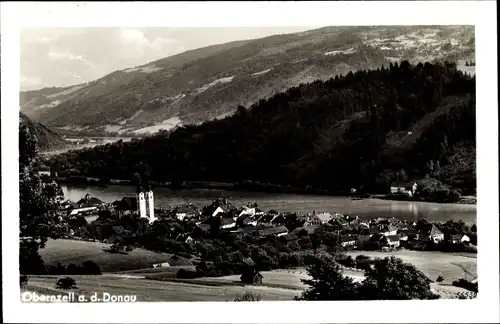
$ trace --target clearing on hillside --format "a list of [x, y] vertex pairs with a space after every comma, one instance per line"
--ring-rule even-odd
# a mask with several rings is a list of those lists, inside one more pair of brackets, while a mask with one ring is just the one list
[[45, 248], [40, 249], [40, 254], [46, 264], [55, 264], [59, 262], [64, 265], [72, 264], [79, 265], [86, 261], [93, 261], [100, 267], [102, 272], [111, 272], [122, 271], [146, 268], [152, 268], [154, 264], [166, 262], [173, 266], [178, 265], [193, 265], [189, 260], [179, 257], [177, 258], [167, 253], [160, 253], [138, 248], [126, 253], [115, 253], [105, 252], [110, 249], [110, 244], [97, 243], [93, 242], [68, 240], [61, 239], [59, 240], [49, 240]]
[[364, 255], [373, 258], [382, 258], [394, 256], [401, 259], [405, 262], [410, 263], [423, 272], [430, 280], [435, 281], [439, 275], [444, 278], [443, 284], [451, 284], [452, 281], [462, 278], [466, 278], [470, 280], [477, 278], [477, 255], [472, 253], [468, 254], [457, 254], [440, 252], [422, 251], [415, 251], [403, 250], [401, 251], [384, 252], [372, 251], [356, 251], [348, 252], [347, 255], [350, 255], [354, 258], [359, 255]]

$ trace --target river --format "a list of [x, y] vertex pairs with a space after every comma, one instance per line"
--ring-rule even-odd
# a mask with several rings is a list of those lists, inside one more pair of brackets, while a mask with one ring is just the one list
[[[357, 215], [361, 218], [384, 217], [395, 217], [400, 219], [413, 220], [424, 218], [430, 221], [444, 222], [450, 220], [462, 220], [468, 224], [476, 223], [476, 205], [448, 204], [420, 202], [390, 201], [391, 200], [374, 199], [352, 200], [348, 197], [337, 197], [313, 195], [277, 194], [211, 189], [197, 189], [175, 190], [167, 188], [154, 188], [155, 207], [168, 207], [191, 203], [200, 207], [211, 203], [213, 199], [223, 196], [236, 205], [244, 205], [250, 202], [257, 202], [260, 208], [266, 211], [273, 209], [285, 212], [300, 212], [304, 213], [311, 212], [349, 213]], [[96, 186], [82, 186], [63, 184], [62, 188], [66, 199], [76, 202], [88, 193], [93, 196], [98, 198], [105, 202], [112, 202], [127, 196], [135, 196], [135, 187], [122, 185]]]
[[[85, 148], [91, 148], [99, 145], [103, 145], [116, 142], [120, 140], [124, 142], [131, 141], [133, 137], [99, 137], [80, 137], [66, 138], [67, 141], [73, 145], [60, 149], [53, 150], [47, 151], [42, 152], [42, 154], [47, 156], [61, 154], [66, 152], [70, 150], [77, 150]], [[85, 144], [73, 144], [84, 139], [94, 140], [95, 141]]]

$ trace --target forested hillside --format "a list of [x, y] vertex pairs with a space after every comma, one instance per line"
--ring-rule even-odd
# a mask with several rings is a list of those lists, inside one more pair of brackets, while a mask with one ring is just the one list
[[349, 189], [362, 187], [372, 192], [385, 191], [390, 182], [395, 180], [420, 179], [427, 175], [462, 190], [464, 194], [474, 192], [476, 184], [475, 177], [475, 78], [458, 71], [454, 63], [412, 65], [407, 61], [376, 70], [351, 72], [344, 76], [293, 87], [266, 100], [262, 100], [247, 108], [239, 106], [235, 115], [223, 119], [206, 122], [200, 125], [186, 126], [150, 137], [125, 143], [121, 142], [60, 155], [47, 163], [62, 174], [76, 173], [93, 177], [131, 179], [135, 172], [148, 172], [155, 181], [211, 181], [238, 182], [249, 180], [303, 188], [309, 186], [333, 192], [341, 192]]
[[322, 28], [294, 34], [275, 35], [258, 39], [211, 46], [182, 53], [139, 66], [113, 72], [97, 80], [64, 88], [48, 88], [20, 94], [21, 110], [32, 119], [58, 131], [84, 132], [105, 135], [144, 135], [154, 133], [161, 129], [169, 130], [182, 125], [199, 123], [232, 114], [238, 105], [248, 106], [263, 98], [267, 99], [276, 94], [303, 83], [319, 80], [325, 81], [336, 75], [375, 68], [404, 60], [414, 63], [447, 59], [454, 62], [474, 59], [474, 26], [342, 26]]

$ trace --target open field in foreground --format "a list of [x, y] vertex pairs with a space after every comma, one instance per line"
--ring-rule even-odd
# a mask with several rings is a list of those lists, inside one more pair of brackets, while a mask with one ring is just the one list
[[[40, 250], [43, 260], [49, 264], [60, 262], [66, 265], [70, 263], [80, 264], [90, 259], [98, 264], [103, 272], [121, 272], [96, 276], [70, 276], [76, 280], [78, 288], [74, 291], [89, 294], [107, 292], [113, 294], [132, 294], [137, 296], [138, 301], [233, 301], [236, 295], [248, 290], [260, 293], [264, 300], [291, 300], [307, 287], [300, 281], [309, 277], [304, 268], [267, 271], [262, 272], [264, 277], [262, 286], [241, 285], [238, 275], [213, 278], [203, 278], [180, 280], [175, 280], [175, 273], [182, 267], [193, 269], [193, 266], [177, 266], [158, 268], [151, 268], [154, 263], [169, 262], [175, 263], [170, 254], [137, 249], [126, 254], [104, 252], [109, 248], [109, 244], [67, 240], [50, 240], [45, 248]], [[457, 293], [469, 293], [464, 289], [450, 286], [452, 281], [468, 276], [469, 280], [477, 277], [477, 254], [408, 251], [404, 250], [389, 252], [355, 251], [346, 253], [353, 257], [365, 255], [373, 258], [395, 256], [414, 265], [434, 281], [440, 274], [446, 280], [441, 284], [432, 283], [432, 289], [444, 298], [456, 298]], [[65, 291], [54, 289], [58, 276], [30, 276], [27, 290], [50, 294], [57, 294]], [[345, 270], [347, 274], [357, 281], [364, 279], [362, 271]]]
[[434, 282], [439, 275], [444, 278], [443, 284], [450, 284], [455, 280], [466, 277], [470, 280], [477, 278], [477, 255], [472, 253], [468, 254], [464, 253], [448, 253], [428, 251], [416, 251], [402, 250], [400, 251], [385, 252], [371, 251], [354, 251], [346, 253], [354, 258], [359, 255], [365, 255], [374, 258], [383, 258], [393, 256], [400, 258], [404, 261], [412, 264], [421, 271]]
[[[46, 264], [54, 264], [58, 262], [64, 265], [72, 263], [79, 265], [86, 261], [93, 261], [100, 267], [102, 272], [109, 272], [131, 270], [152, 267], [153, 264], [158, 263], [168, 262], [172, 265], [182, 262], [182, 258], [173, 261], [171, 254], [155, 252], [143, 249], [135, 249], [125, 254], [105, 252], [110, 248], [110, 244], [82, 241], [68, 240], [60, 239], [58, 240], [49, 240], [45, 248], [40, 249], [40, 255]], [[189, 263], [186, 259], [183, 263]]]
[[[308, 286], [302, 283], [300, 279], [305, 279], [309, 278], [305, 268], [296, 268], [298, 269], [265, 271], [261, 272], [263, 276], [263, 285], [274, 287], [295, 289], [299, 291], [306, 290]], [[457, 298], [457, 294], [471, 296], [475, 294], [465, 289], [444, 284], [431, 283], [431, 289], [443, 298], [448, 299]], [[230, 285], [239, 281], [239, 276], [231, 275], [233, 276], [228, 276], [213, 278], [205, 278], [191, 279], [193, 280], [190, 282], [210, 285], [220, 284], [218, 285]], [[345, 269], [344, 274], [351, 277], [354, 281], [359, 282], [364, 279], [364, 272], [360, 270], [353, 270]]]
[[[263, 285], [270, 287], [302, 290], [308, 287], [300, 280], [310, 278], [307, 273], [305, 268], [297, 268], [295, 269], [283, 269], [268, 271], [262, 271], [263, 279]], [[228, 285], [240, 283], [240, 275], [229, 275], [231, 276], [215, 277], [208, 277], [191, 279], [190, 282], [210, 285], [223, 284]], [[360, 281], [364, 279], [363, 272], [358, 272], [347, 270], [346, 269], [345, 274], [351, 276], [356, 281]]]
[[[78, 294], [83, 294], [89, 296], [95, 293], [101, 294], [105, 292], [117, 295], [136, 295], [139, 302], [180, 301], [233, 301], [236, 296], [246, 291], [253, 291], [261, 294], [263, 300], [271, 301], [288, 300], [292, 300], [294, 296], [301, 294], [298, 290], [275, 288], [260, 286], [212, 286], [163, 281], [128, 278], [102, 275], [104, 276], [70, 276], [76, 281], [77, 289], [70, 290]], [[56, 290], [62, 293], [66, 291], [54, 289], [55, 284], [59, 277], [53, 276], [32, 276], [29, 280], [26, 290], [41, 293], [56, 294]]]

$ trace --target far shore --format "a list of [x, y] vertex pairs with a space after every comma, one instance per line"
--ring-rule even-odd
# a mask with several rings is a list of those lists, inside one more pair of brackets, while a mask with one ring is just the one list
[[[181, 183], [163, 182], [152, 182], [152, 187], [168, 188], [174, 190], [197, 189], [210, 189], [217, 190], [240, 191], [269, 193], [286, 194], [314, 195], [323, 196], [350, 197], [353, 199], [376, 199], [396, 201], [421, 202], [447, 204], [458, 204], [477, 205], [477, 198], [474, 196], [463, 196], [461, 200], [457, 202], [449, 202], [431, 201], [412, 199], [396, 199], [390, 195], [384, 193], [359, 195], [348, 192], [335, 192], [311, 188], [294, 188], [290, 186], [283, 186], [250, 181], [239, 183], [216, 182], [202, 181], [186, 181]], [[51, 179], [61, 183], [77, 185], [92, 186], [103, 186], [112, 185], [133, 186], [133, 182], [129, 180], [113, 179], [103, 182], [99, 178], [87, 177], [70, 178], [66, 177], [51, 177]]]

